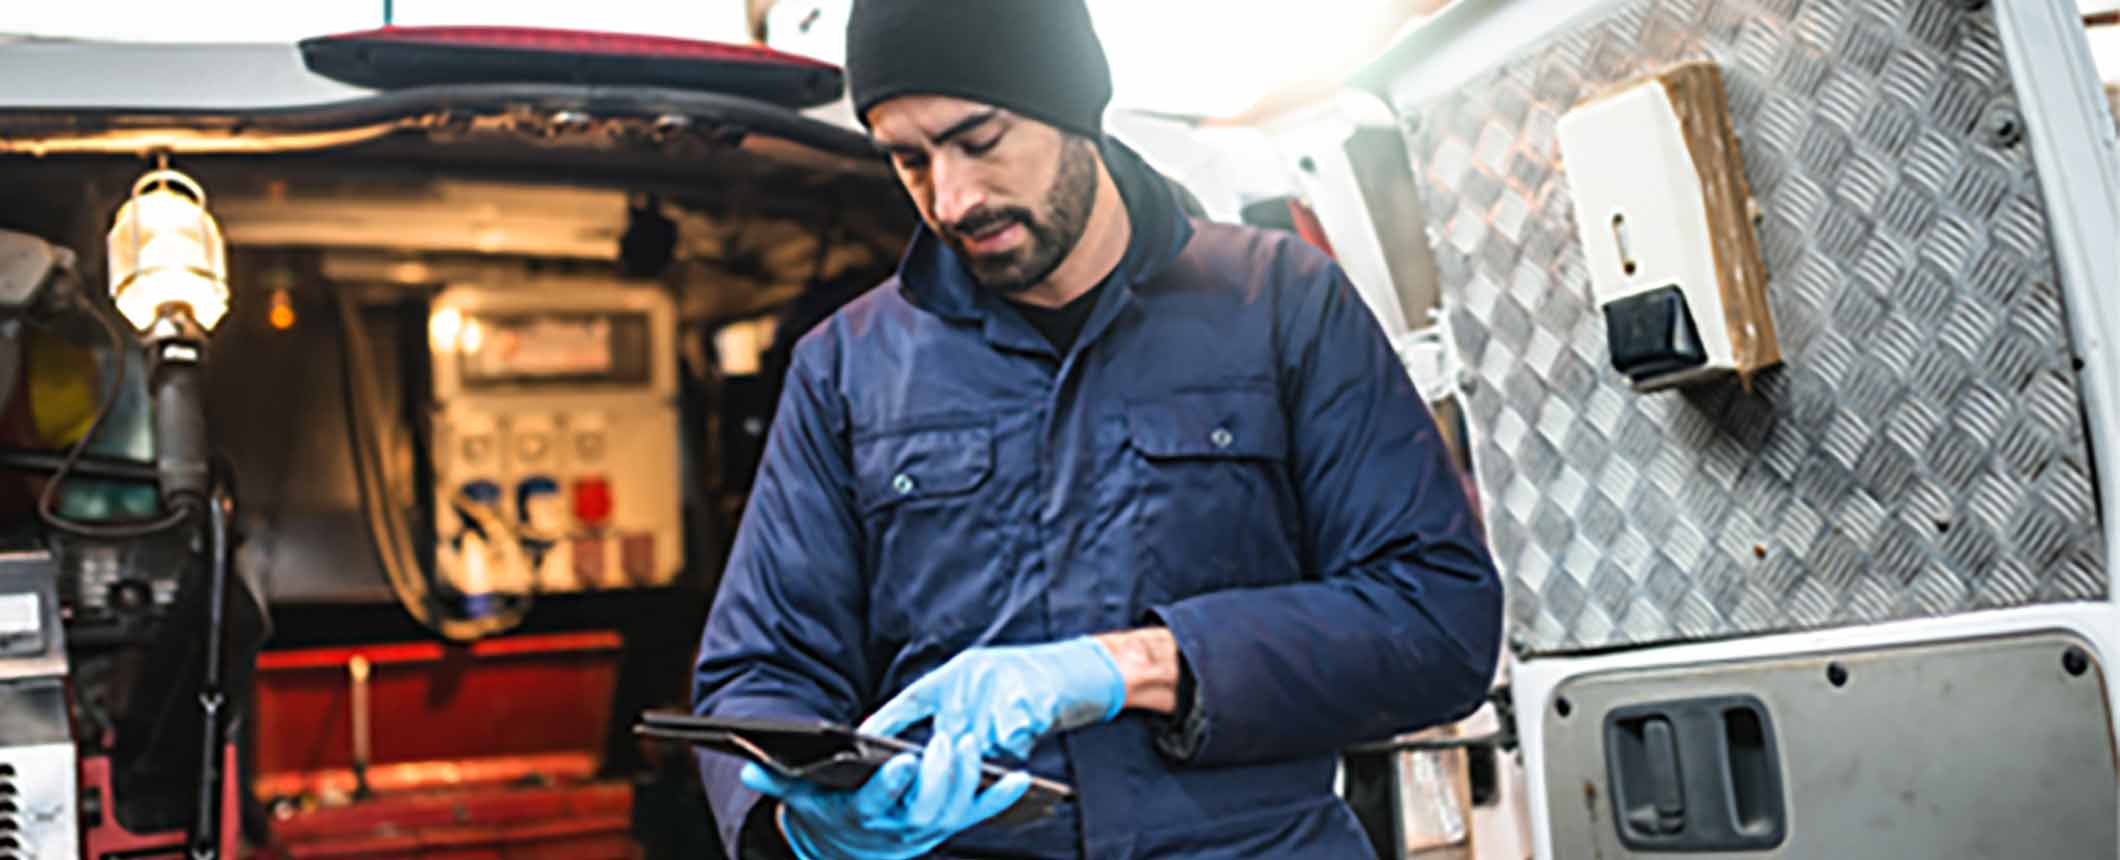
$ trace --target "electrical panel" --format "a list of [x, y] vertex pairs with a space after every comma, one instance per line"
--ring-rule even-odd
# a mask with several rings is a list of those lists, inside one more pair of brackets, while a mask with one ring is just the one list
[[497, 288], [456, 286], [441, 293], [430, 306], [429, 333], [434, 404], [429, 449], [433, 466], [437, 574], [477, 610], [478, 601], [531, 593], [563, 593], [668, 585], [683, 563], [675, 307], [667, 295], [653, 288], [570, 283]]

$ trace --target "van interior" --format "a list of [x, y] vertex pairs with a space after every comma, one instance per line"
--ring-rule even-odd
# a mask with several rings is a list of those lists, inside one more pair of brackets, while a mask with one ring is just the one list
[[[778, 134], [654, 114], [653, 105], [627, 111], [412, 111], [376, 119], [355, 143], [291, 134], [200, 151], [60, 145], [0, 161], [0, 226], [74, 250], [92, 314], [78, 310], [7, 324], [27, 372], [0, 425], [0, 443], [16, 460], [60, 454], [66, 439], [116, 391], [63, 495], [98, 511], [153, 506], [151, 486], [124, 471], [147, 457], [140, 350], [120, 337], [103, 289], [106, 234], [142, 172], [164, 164], [196, 179], [227, 241], [231, 311], [211, 335], [204, 399], [217, 468], [235, 486], [235, 579], [226, 620], [230, 688], [244, 702], [234, 730], [244, 829], [253, 841], [339, 838], [313, 814], [360, 798], [415, 797], [497, 783], [547, 793], [582, 813], [630, 786], [635, 817], [666, 817], [643, 833], [690, 857], [714, 849], [686, 752], [634, 740], [630, 715], [687, 704], [691, 654], [764, 437], [792, 341], [835, 308], [887, 277], [916, 218], [885, 164], [857, 134], [779, 111]], [[436, 428], [452, 405], [437, 399], [430, 339], [435, 298], [450, 289], [541, 301], [614, 290], [674, 308], [676, 434], [661, 456], [682, 552], [667, 575], [510, 594], [509, 649], [450, 639], [409, 612], [393, 563], [434, 584], [447, 513], [436, 501]], [[73, 669], [83, 757], [108, 757], [105, 813], [133, 834], [185, 830], [199, 773], [196, 690], [204, 660], [195, 546], [176, 536], [123, 543], [60, 536]], [[43, 549], [35, 506], [48, 475], [0, 474], [0, 548]], [[243, 138], [243, 118], [111, 116], [75, 142], [158, 125], [164, 134]], [[466, 808], [457, 794], [454, 821], [506, 829], [522, 809]], [[257, 124], [345, 125], [345, 118], [266, 116]], [[398, 517], [399, 547], [378, 526], [380, 508]], [[665, 440], [611, 438], [611, 447], [654, 448]], [[130, 373], [122, 387], [103, 388], [120, 366]], [[596, 398], [577, 386], [550, 396]], [[625, 837], [624, 808], [609, 826]]]

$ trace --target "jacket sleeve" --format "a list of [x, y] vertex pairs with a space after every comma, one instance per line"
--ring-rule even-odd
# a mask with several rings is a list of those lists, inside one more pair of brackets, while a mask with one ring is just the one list
[[1157, 742], [1166, 755], [1200, 767], [1240, 764], [1317, 754], [1462, 717], [1478, 706], [1491, 680], [1500, 645], [1501, 589], [1484, 540], [1435, 424], [1374, 317], [1337, 266], [1307, 247], [1287, 241], [1273, 257], [1265, 292], [1274, 297], [1283, 401], [1291, 438], [1290, 472], [1303, 510], [1303, 556], [1313, 568], [1294, 584], [1202, 594], [1153, 609], [1178, 641], [1194, 689], [1191, 707]]
[[[833, 353], [826, 328], [798, 347], [723, 579], [702, 636], [693, 682], [694, 713], [733, 717], [785, 718], [852, 723], [871, 682], [870, 660], [864, 652], [866, 601], [860, 554], [860, 528], [854, 508], [844, 401], [832, 382]], [[760, 796], [739, 784], [740, 759], [702, 751], [697, 755], [703, 783], [730, 858], [737, 857], [743, 843], [742, 830]]]

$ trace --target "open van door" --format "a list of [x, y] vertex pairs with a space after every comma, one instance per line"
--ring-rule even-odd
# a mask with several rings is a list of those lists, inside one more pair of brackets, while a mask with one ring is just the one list
[[[2120, 522], [2105, 516], [2120, 438], [2120, 149], [2073, 3], [1921, 0], [1464, 2], [1427, 20], [1357, 81], [1388, 105], [1404, 162], [1362, 161], [1354, 134], [1325, 135], [1346, 180], [1312, 169], [1309, 191], [1328, 227], [1349, 225], [1411, 265], [1372, 266], [1372, 305], [1399, 318], [1411, 359], [1442, 363], [1423, 392], [1462, 413], [1470, 469], [1508, 595], [1508, 679], [1530, 851], [1542, 858], [1659, 856], [1806, 857], [2111, 857], [2120, 851], [2120, 778], [2108, 666], [2120, 645], [2111, 563]], [[1557, 128], [1573, 109], [1687, 61], [1712, 62], [1722, 81], [1783, 363], [1760, 374], [1643, 392], [1613, 366], [1615, 319], [1597, 305], [1568, 172], [1599, 170], [1597, 158], [1564, 163]], [[1616, 279], [1651, 276], [1672, 245], [1638, 234]], [[1472, 856], [1514, 857], [1512, 839], [1473, 840]], [[1415, 205], [1393, 211], [1380, 187], [1408, 182]], [[1341, 119], [1311, 120], [1291, 141]]]

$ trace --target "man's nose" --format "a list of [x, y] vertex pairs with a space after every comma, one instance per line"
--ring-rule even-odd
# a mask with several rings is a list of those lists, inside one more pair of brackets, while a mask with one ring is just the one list
[[965, 216], [977, 210], [988, 201], [986, 192], [967, 167], [957, 163], [957, 159], [936, 159], [932, 175], [935, 189], [935, 216], [940, 223], [947, 225], [955, 224]]

